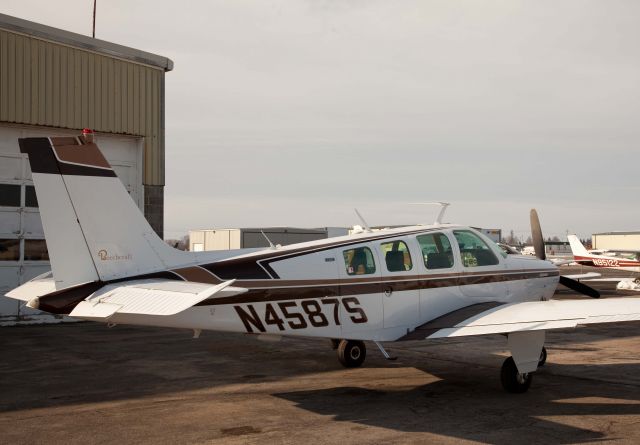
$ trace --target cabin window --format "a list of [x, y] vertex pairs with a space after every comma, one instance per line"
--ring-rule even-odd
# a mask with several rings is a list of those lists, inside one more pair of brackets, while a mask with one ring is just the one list
[[430, 270], [435, 269], [445, 269], [453, 267], [454, 263], [453, 251], [448, 237], [442, 233], [435, 233], [416, 236], [421, 248], [425, 267]]
[[390, 272], [408, 271], [412, 269], [412, 263], [409, 250], [405, 242], [401, 241], [394, 241], [381, 244], [381, 250], [384, 257], [387, 269]]
[[468, 231], [453, 231], [454, 235], [459, 246], [463, 267], [474, 267], [495, 265], [499, 264], [499, 260], [491, 249], [481, 238], [472, 232]]
[[343, 251], [343, 255], [345, 263], [346, 271], [348, 275], [354, 275], [373, 274], [376, 270], [375, 262], [371, 250], [367, 247], [360, 247]]

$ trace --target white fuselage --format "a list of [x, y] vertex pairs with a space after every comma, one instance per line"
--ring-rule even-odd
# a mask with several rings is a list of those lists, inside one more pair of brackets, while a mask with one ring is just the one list
[[595, 267], [613, 269], [626, 271], [640, 273], [640, 261], [622, 256], [616, 256], [601, 254], [596, 254], [589, 252], [588, 254], [574, 255], [574, 260], [579, 263], [586, 264]]
[[[510, 303], [551, 299], [558, 282], [558, 269], [548, 262], [521, 255], [504, 255], [500, 248], [483, 235], [466, 227], [445, 225], [411, 227], [354, 235], [260, 251], [232, 259], [241, 272], [250, 265], [265, 274], [264, 278], [238, 278], [234, 285], [250, 289], [247, 293], [233, 297], [208, 300], [179, 314], [167, 317], [115, 314], [110, 322], [167, 326], [184, 328], [270, 334], [389, 341], [400, 339], [419, 326], [458, 309], [483, 303]], [[424, 238], [434, 239], [436, 233], [440, 240], [449, 243], [448, 262], [437, 264], [426, 258], [446, 256], [425, 248]], [[480, 237], [486, 248], [465, 247], [455, 237], [462, 232]], [[358, 271], [353, 265], [353, 256], [363, 251], [367, 253], [369, 264]], [[216, 275], [221, 268], [209, 267], [212, 278], [218, 280], [228, 277]], [[400, 270], [389, 261], [394, 256], [401, 261]], [[389, 250], [401, 248], [402, 254], [389, 254]], [[472, 254], [484, 250], [477, 260]], [[191, 267], [204, 270], [207, 265]], [[225, 273], [234, 274], [230, 267]], [[483, 260], [493, 264], [482, 265]]]

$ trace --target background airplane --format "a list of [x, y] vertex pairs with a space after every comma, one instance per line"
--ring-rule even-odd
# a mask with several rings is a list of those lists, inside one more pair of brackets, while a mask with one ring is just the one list
[[[640, 273], [640, 250], [616, 249], [587, 250], [575, 234], [571, 234], [567, 236], [575, 262], [584, 265], [599, 268], [613, 269], [631, 272], [635, 274]], [[629, 290], [640, 290], [640, 277], [637, 276], [633, 277], [612, 278], [596, 278], [589, 281], [618, 281], [617, 288]]]
[[640, 250], [616, 249], [592, 250], [587, 250], [576, 235], [570, 233], [567, 237], [576, 263], [597, 267], [609, 268], [633, 272], [640, 272]]

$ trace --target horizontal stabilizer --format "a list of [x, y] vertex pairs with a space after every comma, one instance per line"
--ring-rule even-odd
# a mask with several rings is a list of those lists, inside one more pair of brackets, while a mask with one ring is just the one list
[[74, 317], [99, 321], [104, 321], [116, 313], [123, 314], [129, 314], [163, 316], [173, 315], [183, 311], [209, 298], [226, 297], [243, 293], [248, 289], [231, 287], [235, 280], [230, 280], [214, 286], [206, 284], [191, 282], [183, 282], [168, 280], [140, 280], [128, 282], [112, 284], [105, 286], [77, 305], [69, 315]]
[[56, 291], [56, 285], [50, 271], [23, 284], [7, 293], [6, 296], [17, 300], [28, 301], [41, 296], [49, 294]]

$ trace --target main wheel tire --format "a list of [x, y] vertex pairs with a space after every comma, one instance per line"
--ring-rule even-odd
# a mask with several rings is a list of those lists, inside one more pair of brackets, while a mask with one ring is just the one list
[[545, 365], [547, 358], [547, 351], [545, 347], [543, 347], [541, 351], [540, 358], [539, 357], [538, 367], [541, 367]]
[[341, 340], [337, 350], [340, 363], [347, 368], [352, 368], [359, 367], [364, 362], [366, 355], [366, 348], [364, 342], [353, 340]]
[[508, 357], [503, 363], [501, 371], [501, 382], [504, 389], [510, 393], [525, 393], [529, 388], [532, 381], [532, 374], [528, 373], [520, 374], [512, 357]]

